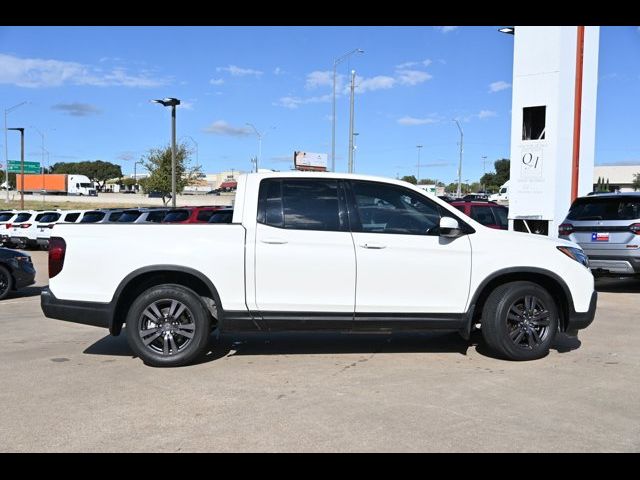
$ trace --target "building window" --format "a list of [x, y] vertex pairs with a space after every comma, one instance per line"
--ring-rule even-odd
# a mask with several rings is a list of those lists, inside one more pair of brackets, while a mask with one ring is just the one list
[[537, 106], [533, 107], [527, 107], [523, 108], [523, 121], [522, 140], [536, 140], [545, 139], [546, 106]]

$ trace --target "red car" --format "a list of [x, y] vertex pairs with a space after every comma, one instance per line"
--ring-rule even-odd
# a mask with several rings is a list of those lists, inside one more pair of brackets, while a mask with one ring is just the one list
[[508, 230], [508, 208], [494, 202], [484, 201], [454, 201], [449, 203], [468, 216], [480, 223], [490, 228]]
[[202, 223], [208, 223], [210, 218], [215, 212], [228, 207], [224, 206], [199, 206], [197, 207], [187, 207], [170, 210], [163, 218], [162, 223], [177, 223], [181, 224]]

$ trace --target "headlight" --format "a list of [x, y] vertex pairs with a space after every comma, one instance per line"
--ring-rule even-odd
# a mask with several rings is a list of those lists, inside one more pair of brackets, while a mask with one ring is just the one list
[[585, 266], [585, 267], [589, 268], [588, 258], [585, 254], [583, 250], [579, 248], [563, 246], [558, 246], [557, 249], [569, 257]]

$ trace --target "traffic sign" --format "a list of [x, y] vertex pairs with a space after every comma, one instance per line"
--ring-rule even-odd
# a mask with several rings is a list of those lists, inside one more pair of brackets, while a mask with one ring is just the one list
[[[40, 173], [40, 162], [24, 161], [24, 173], [28, 173], [31, 174], [36, 173]], [[9, 173], [21, 173], [21, 161], [8, 161], [8, 167]]]

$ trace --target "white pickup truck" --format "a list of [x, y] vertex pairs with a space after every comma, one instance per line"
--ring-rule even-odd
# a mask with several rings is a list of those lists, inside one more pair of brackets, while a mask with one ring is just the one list
[[232, 224], [59, 224], [49, 246], [50, 285], [42, 292], [41, 303], [46, 317], [108, 328], [113, 335], [120, 334], [123, 324], [132, 349], [145, 363], [156, 366], [177, 366], [192, 362], [208, 350], [211, 332], [330, 330], [338, 331], [455, 330], [468, 340], [472, 330], [480, 328], [486, 344], [500, 357], [524, 361], [546, 356], [558, 330], [574, 336], [594, 319], [597, 297], [586, 257], [577, 244], [541, 236], [488, 229], [444, 202], [407, 183], [385, 178], [327, 173], [276, 172], [249, 174], [239, 178]]

